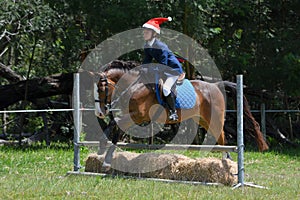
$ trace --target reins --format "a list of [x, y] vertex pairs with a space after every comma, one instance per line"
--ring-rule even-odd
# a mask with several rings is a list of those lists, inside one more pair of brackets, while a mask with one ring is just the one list
[[112, 103], [111, 101], [111, 107], [112, 107], [119, 101], [121, 97], [127, 93], [130, 88], [140, 80], [140, 76], [126, 88]]

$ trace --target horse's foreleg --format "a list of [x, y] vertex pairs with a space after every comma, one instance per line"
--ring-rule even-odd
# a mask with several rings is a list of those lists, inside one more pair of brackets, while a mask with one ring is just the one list
[[105, 134], [103, 133], [100, 137], [99, 144], [98, 155], [103, 155], [105, 153], [108, 140]]
[[114, 151], [115, 151], [118, 140], [119, 139], [120, 131], [119, 127], [115, 126], [117, 125], [113, 118], [112, 121], [112, 122], [110, 127], [113, 132], [112, 140], [112, 144], [108, 149], [106, 153], [105, 158], [103, 164], [104, 170], [107, 171], [110, 169]]
[[107, 152], [106, 153], [104, 161], [102, 165], [102, 169], [105, 171], [106, 171], [110, 170], [111, 166], [111, 162], [113, 157], [113, 154], [116, 148], [116, 145], [114, 144], [112, 144], [109, 148]]
[[[102, 167], [103, 170], [106, 171], [110, 170], [111, 166], [111, 163], [113, 158], [113, 154], [117, 146], [117, 143], [119, 138], [120, 132], [124, 130], [123, 128], [127, 128], [126, 129], [129, 127], [128, 120], [129, 115], [125, 115], [125, 116], [121, 118], [117, 118], [117, 123], [114, 118], [111, 120], [109, 128], [111, 128], [106, 131], [114, 131], [112, 139], [112, 144], [108, 149], [106, 153], [104, 161]], [[120, 128], [121, 126], [122, 128], [122, 129]], [[105, 133], [108, 134], [110, 133]]]
[[109, 126], [106, 123], [103, 119], [97, 118], [99, 124], [102, 130], [104, 130], [101, 134], [99, 138], [99, 144], [98, 155], [103, 155], [105, 153], [106, 149], [107, 142], [108, 140], [108, 136], [107, 134]]
[[98, 155], [103, 155], [105, 153], [108, 140], [109, 136], [116, 124], [116, 122], [112, 119], [109, 123], [108, 125], [103, 125], [105, 124], [102, 120], [100, 121], [98, 120], [101, 126], [104, 130], [102, 135], [100, 136], [99, 141], [99, 146]]

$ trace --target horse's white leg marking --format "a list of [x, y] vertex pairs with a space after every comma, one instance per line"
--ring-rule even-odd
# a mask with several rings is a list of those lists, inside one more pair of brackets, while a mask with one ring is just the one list
[[96, 83], [94, 83], [94, 91], [95, 107], [95, 114], [97, 117], [101, 117], [101, 119], [103, 115], [104, 117], [104, 115], [100, 107], [100, 103], [95, 101], [98, 101], [96, 100], [100, 101], [99, 100], [97, 88], [98, 88]]

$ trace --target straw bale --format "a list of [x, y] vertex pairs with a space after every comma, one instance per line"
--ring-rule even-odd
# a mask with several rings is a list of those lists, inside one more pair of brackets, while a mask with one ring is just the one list
[[[221, 183], [225, 185], [234, 185], [237, 181], [237, 163], [227, 159], [208, 158], [194, 159], [182, 155], [174, 154], [142, 153], [144, 154], [128, 152], [115, 152], [113, 157], [111, 170], [105, 173], [112, 173], [120, 175], [127, 175], [145, 177], [188, 181], [211, 182]], [[101, 168], [104, 160], [104, 155], [90, 154], [86, 161], [85, 171], [87, 172], [104, 173]]]

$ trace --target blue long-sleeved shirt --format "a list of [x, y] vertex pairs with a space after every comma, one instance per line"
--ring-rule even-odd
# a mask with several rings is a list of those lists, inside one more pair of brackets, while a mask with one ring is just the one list
[[148, 64], [152, 62], [153, 58], [159, 63], [163, 65], [165, 65], [171, 67], [176, 73], [178, 75], [183, 73], [183, 71], [182, 67], [180, 63], [173, 53], [171, 51], [166, 44], [157, 39], [156, 38], [152, 46], [149, 46], [147, 43], [144, 47], [145, 58], [144, 59], [143, 64]]

